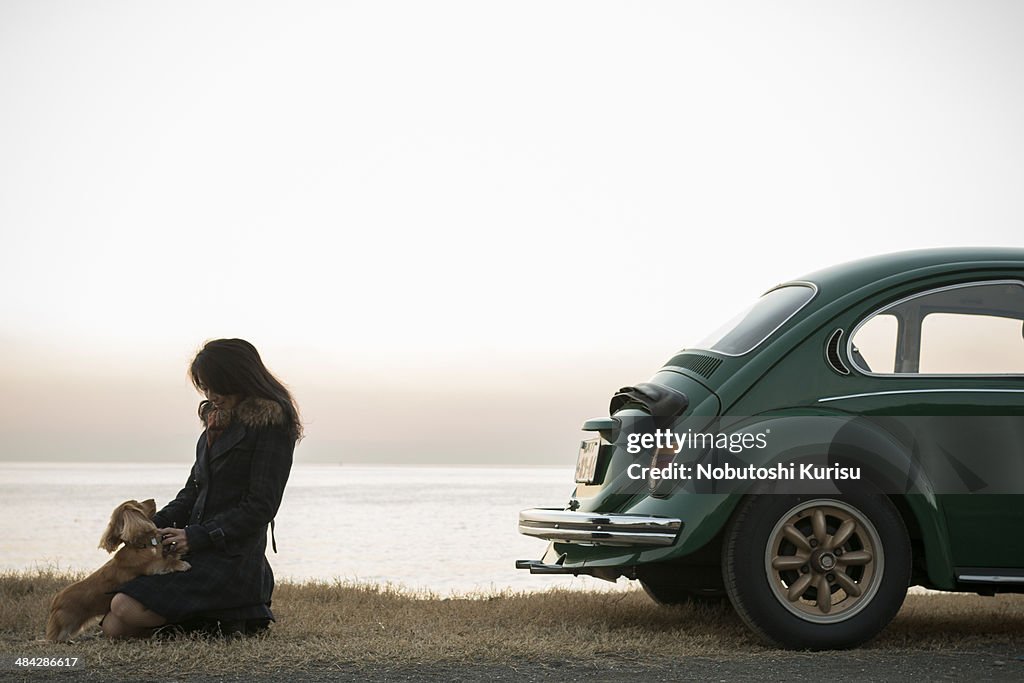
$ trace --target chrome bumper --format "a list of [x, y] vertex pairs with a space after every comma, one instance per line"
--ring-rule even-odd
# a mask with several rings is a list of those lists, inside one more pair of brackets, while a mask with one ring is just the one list
[[627, 514], [605, 514], [569, 511], [560, 509], [535, 508], [520, 511], [518, 533], [557, 542], [604, 546], [668, 546], [674, 543], [683, 525], [680, 519]]

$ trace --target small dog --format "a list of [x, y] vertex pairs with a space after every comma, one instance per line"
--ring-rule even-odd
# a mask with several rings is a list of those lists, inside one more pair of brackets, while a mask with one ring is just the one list
[[120, 585], [140, 575], [164, 574], [190, 570], [191, 564], [181, 560], [178, 554], [165, 552], [156, 526], [151, 520], [157, 510], [153, 499], [140, 502], [133, 500], [124, 502], [115, 509], [98, 547], [112, 553], [119, 545], [124, 544], [104, 566], [84, 579], [69, 586], [58, 593], [52, 601], [45, 635], [49, 641], [66, 641], [75, 636], [89, 621], [108, 613], [113, 596], [113, 591]]

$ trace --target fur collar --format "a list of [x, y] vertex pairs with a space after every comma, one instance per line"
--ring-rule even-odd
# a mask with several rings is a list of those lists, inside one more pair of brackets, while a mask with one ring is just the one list
[[[236, 419], [247, 427], [256, 429], [271, 426], [284, 426], [288, 421], [284, 410], [276, 401], [255, 397], [248, 397], [240, 402], [228, 415], [219, 415], [217, 419], [219, 426], [225, 426]], [[212, 412], [212, 404], [205, 404], [201, 419], [204, 426], [208, 426], [208, 418]]]

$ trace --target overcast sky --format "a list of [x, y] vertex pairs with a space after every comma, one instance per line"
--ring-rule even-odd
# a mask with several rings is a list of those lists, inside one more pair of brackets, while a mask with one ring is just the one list
[[0, 5], [0, 459], [191, 460], [199, 427], [185, 367], [203, 340], [225, 336], [247, 337], [297, 396], [309, 425], [297, 456], [312, 461], [573, 463], [582, 419], [603, 413], [615, 388], [647, 379], [676, 349], [696, 341], [774, 284], [850, 258], [909, 248], [955, 245], [1024, 245], [1024, 5], [1016, 2], [744, 2], [56, 2], [8, 0]]

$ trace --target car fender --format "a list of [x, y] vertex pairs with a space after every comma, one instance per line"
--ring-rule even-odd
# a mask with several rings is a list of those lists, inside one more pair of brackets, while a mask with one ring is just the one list
[[[920, 462], [913, 431], [897, 418], [870, 418], [839, 413], [812, 413], [794, 411], [753, 417], [738, 421], [725, 429], [771, 431], [773, 447], [753, 452], [745, 459], [755, 465], [812, 461], [818, 463], [857, 463], [862, 469], [862, 479], [855, 482], [839, 480], [833, 490], [838, 494], [864, 485], [904, 502], [914, 520], [907, 520], [908, 526], [915, 524], [924, 546], [927, 572], [932, 583], [938, 587], [951, 589], [955, 585], [953, 563], [948, 530], [926, 463]], [[742, 488], [742, 494], [757, 493], [757, 484]]]

